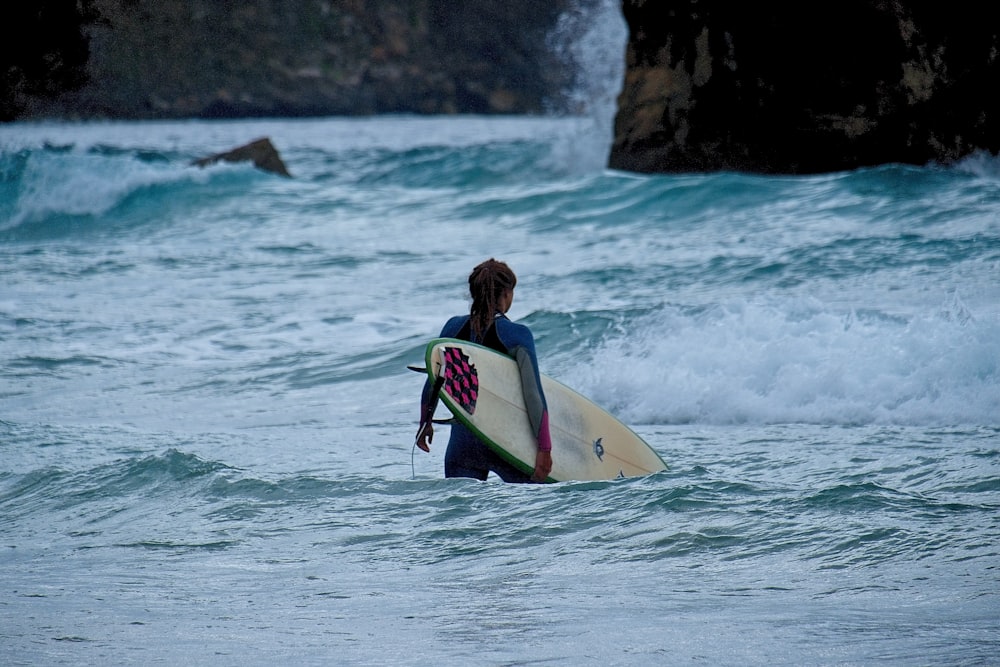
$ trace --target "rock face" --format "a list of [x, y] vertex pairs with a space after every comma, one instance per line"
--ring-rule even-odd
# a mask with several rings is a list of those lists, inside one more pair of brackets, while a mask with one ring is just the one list
[[888, 0], [782, 3], [707, 2], [696, 0], [623, 0], [623, 11], [630, 30], [624, 86], [619, 101], [609, 167], [636, 172], [689, 172], [735, 170], [765, 173], [813, 173], [895, 162], [918, 164], [952, 161], [978, 151], [1000, 152], [1000, 23], [994, 3], [965, 1], [941, 3]]
[[[224, 0], [81, 0], [98, 18], [78, 27], [89, 41], [86, 86], [55, 96], [22, 96], [16, 100], [17, 118], [118, 118], [122, 119], [276, 117], [394, 113], [539, 113], [560, 106], [560, 93], [571, 82], [574, 64], [558, 59], [548, 48], [547, 37], [570, 1], [505, 0], [502, 4], [488, 0]], [[63, 0], [37, 0], [45, 7], [67, 5]], [[52, 31], [36, 20], [36, 33], [46, 35]]]

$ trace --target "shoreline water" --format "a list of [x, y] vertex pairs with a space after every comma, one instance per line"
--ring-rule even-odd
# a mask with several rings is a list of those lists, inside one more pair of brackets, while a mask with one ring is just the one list
[[[989, 664], [997, 650], [996, 515], [1000, 502], [1000, 283], [1000, 172], [989, 158], [947, 168], [891, 166], [815, 177], [773, 178], [728, 174], [641, 177], [610, 172], [580, 156], [595, 154], [585, 119], [396, 119], [0, 127], [0, 263], [0, 582], [0, 660], [6, 664], [496, 663], [617, 664]], [[464, 281], [471, 266], [488, 255], [508, 260], [519, 274], [519, 295], [511, 315], [535, 331], [542, 370], [604, 405], [646, 438], [670, 466], [665, 473], [635, 480], [528, 487], [442, 479], [445, 431], [430, 454], [412, 453], [420, 378], [406, 369], [448, 316], [467, 309]], [[190, 169], [189, 159], [237, 144], [258, 131], [272, 136], [296, 178], [284, 180], [242, 164]]]

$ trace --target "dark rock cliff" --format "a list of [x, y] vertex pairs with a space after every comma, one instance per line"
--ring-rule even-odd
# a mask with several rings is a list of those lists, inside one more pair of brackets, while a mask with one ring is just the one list
[[[552, 34], [568, 11], [578, 18], [604, 0], [461, 0], [39, 0], [0, 5], [0, 120], [47, 118], [201, 118], [376, 114], [525, 113], [580, 111], [579, 100], [571, 100], [575, 77], [589, 55], [552, 45]], [[768, 173], [811, 173], [894, 162], [921, 164], [954, 160], [978, 151], [1000, 152], [1000, 10], [995, 2], [899, 0], [755, 3], [714, 0], [621, 0], [630, 32], [609, 167], [640, 172], [739, 170]]]
[[[573, 63], [558, 59], [548, 47], [547, 38], [568, 1], [507, 0], [499, 4], [488, 0], [172, 0], [79, 0], [85, 8], [79, 28], [89, 44], [89, 56], [80, 70], [87, 83], [56, 95], [38, 87], [21, 87], [13, 102], [17, 110], [6, 119], [39, 117], [152, 119], [157, 118], [348, 115], [387, 113], [536, 113], [560, 108], [562, 94], [572, 80]], [[41, 38], [51, 33], [54, 8], [73, 4], [54, 0], [41, 0], [37, 6], [47, 11], [16, 9], [13, 2], [1, 12]], [[42, 55], [46, 63], [65, 59], [51, 51]], [[12, 38], [18, 30], [9, 22], [6, 30]], [[63, 8], [60, 24], [68, 22]]]
[[976, 151], [1000, 151], [1000, 25], [996, 3], [960, 1], [942, 3], [895, 0], [846, 0], [838, 2], [750, 3], [685, 0], [623, 0], [623, 11], [630, 30], [624, 87], [619, 98], [610, 167], [641, 172], [739, 170], [768, 173], [802, 173], [831, 171], [892, 162], [922, 164], [955, 160]]

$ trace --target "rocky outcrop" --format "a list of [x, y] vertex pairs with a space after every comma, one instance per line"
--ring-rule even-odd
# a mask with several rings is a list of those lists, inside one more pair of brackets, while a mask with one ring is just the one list
[[[325, 115], [578, 112], [590, 103], [571, 99], [577, 73], [593, 53], [553, 45], [552, 35], [606, 0], [462, 0], [76, 0], [40, 0], [0, 4], [0, 32], [19, 47], [0, 52], [0, 119], [293, 117]], [[894, 162], [921, 164], [952, 161], [980, 150], [1000, 152], [1000, 23], [994, 3], [965, 0], [955, 3], [860, 0], [787, 3], [720, 2], [713, 0], [622, 0], [622, 10], [630, 31], [624, 84], [619, 97], [609, 167], [637, 172], [746, 171], [769, 173], [811, 173]]]
[[[116, 118], [120, 119], [274, 117], [400, 113], [437, 114], [464, 113], [538, 113], [559, 108], [576, 66], [553, 55], [546, 40], [569, 1], [506, 0], [500, 3], [489, 0], [243, 0], [81, 0], [89, 11], [80, 27], [90, 46], [84, 72], [90, 81], [77, 90], [54, 95], [19, 95], [16, 118]], [[51, 33], [50, 11], [17, 12], [19, 22], [35, 17], [37, 38]], [[43, 8], [68, 5], [62, 0], [39, 0]], [[52, 52], [39, 62], [50, 62], [63, 56]]]
[[893, 162], [921, 164], [952, 161], [977, 151], [1000, 152], [1000, 23], [993, 3], [939, 3], [886, 0], [852, 0], [845, 2], [749, 3], [684, 0], [623, 0], [623, 12], [630, 29], [625, 82], [619, 99], [610, 167], [637, 172], [676, 172], [734, 170], [768, 173], [803, 173], [832, 171]]

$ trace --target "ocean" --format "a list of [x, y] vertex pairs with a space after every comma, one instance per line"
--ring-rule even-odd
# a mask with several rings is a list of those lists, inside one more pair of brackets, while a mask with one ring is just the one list
[[[1000, 159], [982, 154], [953, 165], [890, 165], [807, 177], [734, 174], [641, 175], [607, 171], [608, 130], [587, 117], [386, 117], [283, 120], [16, 123], [0, 126], [0, 661], [5, 665], [1000, 665]], [[625, 480], [525, 486], [442, 478], [447, 427], [440, 427], [430, 455], [413, 449], [423, 377], [407, 370], [449, 316], [467, 311], [468, 271], [489, 256], [507, 261], [520, 278], [511, 317], [534, 331], [542, 370], [606, 407], [647, 440], [669, 465], [667, 472]], [[198, 168], [190, 162], [264, 136], [271, 137], [293, 176], [285, 179], [241, 163]]]

